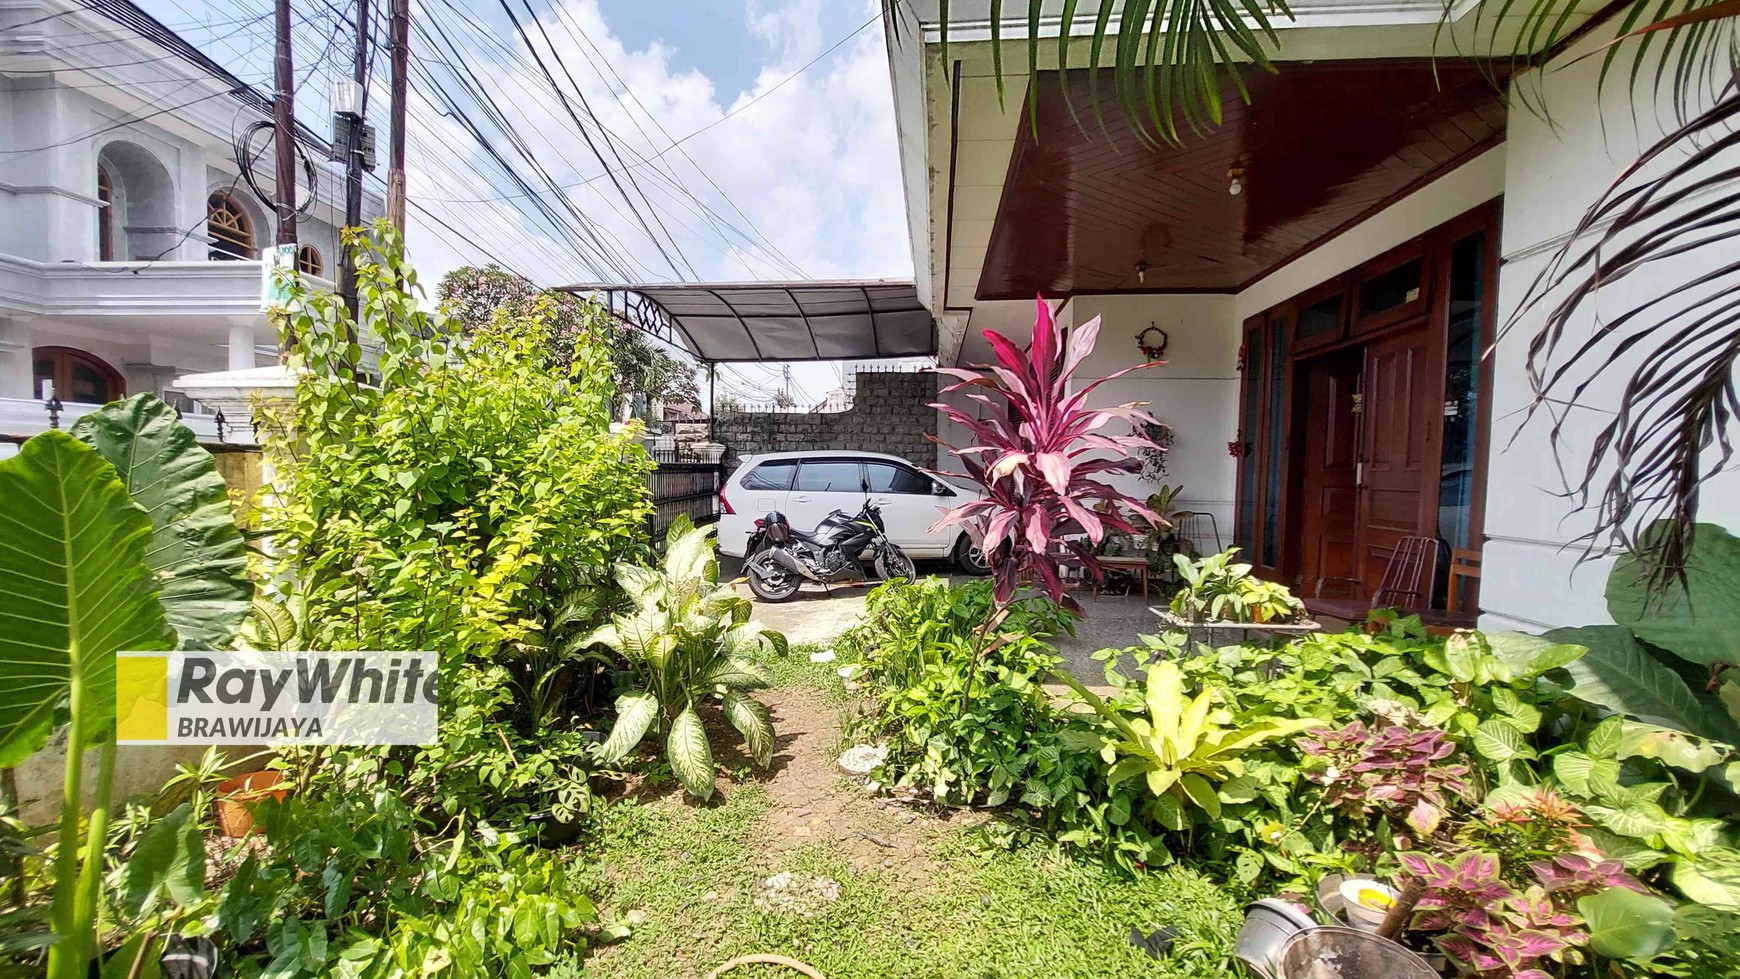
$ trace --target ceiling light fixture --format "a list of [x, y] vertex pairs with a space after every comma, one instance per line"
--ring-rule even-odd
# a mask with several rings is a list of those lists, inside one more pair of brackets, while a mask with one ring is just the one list
[[1243, 192], [1244, 187], [1242, 181], [1244, 170], [1243, 168], [1231, 168], [1227, 174], [1229, 181], [1228, 192], [1230, 196], [1236, 197], [1240, 196]]

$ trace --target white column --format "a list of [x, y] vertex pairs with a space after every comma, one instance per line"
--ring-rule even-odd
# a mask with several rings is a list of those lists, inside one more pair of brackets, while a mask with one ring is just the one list
[[228, 370], [252, 369], [256, 366], [254, 328], [252, 321], [239, 320], [231, 323], [229, 330]]
[[0, 398], [15, 399], [33, 399], [38, 395], [33, 390], [32, 335], [28, 325], [28, 317], [15, 316], [8, 319], [0, 319]]

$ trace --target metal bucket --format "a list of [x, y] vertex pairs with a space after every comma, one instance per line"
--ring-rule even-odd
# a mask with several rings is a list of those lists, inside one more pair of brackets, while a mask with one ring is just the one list
[[1370, 933], [1344, 927], [1329, 926], [1313, 928], [1298, 932], [1288, 939], [1276, 958], [1275, 979], [1439, 979], [1439, 973], [1419, 955], [1397, 943]]
[[1248, 905], [1246, 919], [1235, 942], [1234, 955], [1264, 979], [1278, 979], [1279, 954], [1290, 939], [1307, 930], [1318, 926], [1316, 920], [1303, 909], [1289, 902], [1273, 899], [1262, 899]]

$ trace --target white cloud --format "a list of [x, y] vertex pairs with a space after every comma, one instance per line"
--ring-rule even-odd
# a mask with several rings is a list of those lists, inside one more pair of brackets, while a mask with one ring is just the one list
[[[821, 0], [744, 0], [747, 33], [761, 48], [760, 69], [751, 88], [723, 102], [714, 82], [699, 71], [680, 66], [680, 53], [659, 42], [631, 50], [610, 30], [595, 0], [565, 0], [559, 13], [545, 13], [544, 27], [599, 120], [619, 138], [628, 161], [663, 150], [671, 139], [706, 129], [662, 157], [663, 177], [650, 165], [631, 168], [633, 175], [702, 279], [786, 277], [769, 248], [712, 227], [726, 221], [747, 233], [751, 223], [810, 277], [910, 276], [891, 97], [880, 25], [874, 23], [804, 73], [785, 79], [840, 38], [838, 29], [824, 34]], [[491, 43], [461, 29], [454, 38], [466, 47], [536, 157], [561, 184], [591, 181], [572, 195], [577, 207], [649, 273], [670, 272], [549, 90], [511, 32]], [[444, 204], [425, 204], [480, 241], [503, 248], [500, 257], [543, 282], [569, 281], [583, 271], [566, 242], [525, 221], [508, 206]], [[455, 123], [424, 113], [441, 127], [412, 152], [410, 181], [413, 197], [479, 197], [489, 193], [482, 179], [463, 187], [443, 170], [490, 166], [483, 152]], [[473, 257], [448, 244], [413, 210], [412, 248], [426, 281]], [[672, 178], [715, 212], [705, 215], [669, 185]], [[696, 171], [683, 150], [729, 195], [730, 203]], [[877, 5], [869, 0], [851, 25], [872, 17]], [[516, 65], [496, 43], [522, 53]]]

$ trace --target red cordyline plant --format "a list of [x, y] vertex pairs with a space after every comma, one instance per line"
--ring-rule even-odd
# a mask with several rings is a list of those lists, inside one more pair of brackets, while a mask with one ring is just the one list
[[933, 532], [960, 523], [978, 540], [994, 575], [996, 608], [1006, 607], [1022, 581], [1031, 582], [1056, 603], [1079, 613], [1081, 605], [1065, 593], [1061, 568], [1067, 563], [1082, 566], [1098, 580], [1102, 574], [1092, 549], [1110, 529], [1132, 534], [1136, 529], [1119, 508], [1135, 513], [1153, 525], [1167, 526], [1164, 520], [1137, 500], [1096, 477], [1141, 470], [1137, 451], [1164, 449], [1142, 434], [1104, 434], [1100, 430], [1113, 421], [1156, 424], [1141, 401], [1101, 408], [1087, 406], [1092, 392], [1105, 382], [1164, 361], [1149, 362], [1112, 373], [1071, 393], [1069, 378], [1093, 351], [1101, 321], [1097, 317], [1072, 330], [1065, 345], [1048, 304], [1039, 296], [1031, 342], [1026, 349], [994, 331], [985, 330], [998, 364], [935, 370], [959, 379], [940, 393], [959, 391], [987, 408], [982, 418], [941, 402], [933, 406], [973, 434], [971, 446], [948, 446], [987, 495], [951, 510], [932, 528]]

